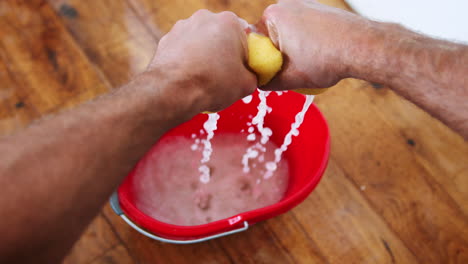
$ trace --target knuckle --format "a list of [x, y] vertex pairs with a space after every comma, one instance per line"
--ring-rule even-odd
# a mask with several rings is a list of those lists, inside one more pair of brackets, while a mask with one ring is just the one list
[[213, 13], [206, 9], [200, 9], [196, 11], [193, 15], [193, 17], [196, 17], [205, 16]]
[[173, 25], [175, 26], [178, 26], [183, 25], [186, 20], [180, 20], [176, 21], [177, 22]]
[[224, 22], [229, 23], [238, 23], [239, 21], [238, 16], [234, 13], [230, 11], [224, 11], [218, 14], [219, 18], [223, 20]]
[[162, 44], [164, 44], [167, 40], [168, 36], [167, 35], [169, 34], [164, 35], [164, 36], [160, 38], [158, 46], [162, 46]]
[[222, 11], [224, 12], [220, 12], [219, 15], [229, 19], [237, 19], [237, 15], [234, 13], [230, 11]]
[[277, 4], [274, 4], [267, 7], [264, 12], [264, 16], [267, 18], [274, 17], [278, 15], [279, 14], [281, 14], [282, 10], [281, 6]]

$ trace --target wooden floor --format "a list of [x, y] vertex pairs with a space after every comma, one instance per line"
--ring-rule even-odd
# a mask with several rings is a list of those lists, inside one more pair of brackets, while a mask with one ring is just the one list
[[[345, 80], [331, 91], [317, 98], [316, 103], [328, 119], [332, 136], [331, 160], [323, 180], [311, 196], [295, 209], [285, 214], [254, 226], [247, 232], [196, 245], [180, 246], [159, 243], [144, 237], [129, 227], [106, 206], [90, 226], [64, 263], [316, 263], [468, 263], [468, 144], [459, 136], [418, 108], [397, 96], [387, 88], [355, 80]], [[159, 38], [179, 19], [185, 18], [199, 8], [208, 8], [215, 11], [232, 10], [250, 22], [256, 22], [265, 7], [274, 1], [232, 0], [18, 0], [0, 0], [0, 133], [5, 134], [12, 133], [44, 115], [75, 105], [119, 86], [144, 69], [155, 49]], [[345, 8], [341, 0], [326, 2]]]

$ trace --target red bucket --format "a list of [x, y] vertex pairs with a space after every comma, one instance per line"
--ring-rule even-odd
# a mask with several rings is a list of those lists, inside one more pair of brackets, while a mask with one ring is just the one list
[[[198, 242], [246, 230], [249, 225], [265, 220], [286, 212], [302, 202], [313, 190], [321, 179], [328, 162], [330, 146], [330, 139], [328, 126], [325, 119], [316, 106], [312, 105], [306, 114], [303, 123], [299, 129], [300, 133], [292, 142], [287, 151], [283, 153], [283, 159], [287, 160], [289, 167], [289, 184], [284, 198], [278, 203], [258, 209], [241, 213], [228, 218], [206, 224], [194, 226], [178, 226], [159, 221], [145, 214], [135, 206], [135, 198], [132, 186], [136, 169], [131, 172], [111, 199], [111, 205], [115, 212], [119, 215], [130, 225], [144, 235], [163, 242], [184, 244]], [[302, 108], [305, 101], [305, 96], [294, 92], [287, 92], [280, 95], [273, 92], [267, 98], [268, 105], [274, 110], [265, 116], [265, 126], [272, 128], [273, 134], [270, 139], [279, 147], [283, 142], [284, 136], [288, 133], [296, 115]], [[241, 100], [219, 113], [218, 129], [215, 135], [222, 133], [239, 133], [243, 129], [247, 130], [247, 125], [257, 113], [257, 106], [259, 102], [258, 92], [254, 92], [252, 100], [248, 105]], [[204, 113], [196, 116], [191, 120], [167, 132], [163, 137], [183, 136], [190, 138], [192, 134], [198, 133], [207, 117]], [[138, 164], [142, 163], [148, 155], [158, 147], [156, 143], [148, 154]]]

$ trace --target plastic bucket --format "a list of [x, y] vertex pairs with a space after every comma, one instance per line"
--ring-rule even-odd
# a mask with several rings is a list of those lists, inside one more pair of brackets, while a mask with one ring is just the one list
[[[286, 212], [302, 202], [313, 190], [321, 179], [328, 162], [330, 146], [330, 139], [328, 126], [323, 116], [315, 105], [312, 105], [306, 115], [298, 136], [293, 138], [292, 143], [283, 155], [289, 165], [289, 184], [284, 198], [278, 203], [258, 209], [241, 213], [225, 219], [202, 225], [192, 226], [179, 226], [161, 222], [145, 214], [134, 205], [134, 195], [132, 185], [136, 169], [131, 172], [111, 198], [111, 205], [115, 212], [119, 215], [130, 225], [142, 234], [160, 241], [172, 243], [185, 244], [198, 242], [246, 230], [250, 225], [273, 217]], [[265, 126], [270, 127], [273, 132], [271, 139], [276, 145], [280, 146], [296, 115], [301, 110], [306, 96], [293, 92], [287, 92], [280, 95], [272, 92], [267, 99], [268, 104], [274, 110], [265, 117]], [[243, 129], [247, 130], [247, 122], [251, 122], [252, 117], [256, 115], [259, 101], [258, 92], [254, 92], [252, 101], [248, 104], [240, 100], [228, 108], [220, 112], [220, 118], [215, 136], [220, 133], [239, 133]], [[194, 133], [198, 133], [208, 115], [201, 114], [196, 116], [191, 120], [169, 131], [162, 137], [184, 136], [189, 138]], [[157, 148], [157, 142], [149, 153]], [[145, 156], [137, 165], [144, 163]]]

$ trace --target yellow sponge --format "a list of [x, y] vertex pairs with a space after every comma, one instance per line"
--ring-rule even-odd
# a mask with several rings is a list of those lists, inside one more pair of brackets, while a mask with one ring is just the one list
[[283, 58], [281, 52], [277, 49], [269, 38], [265, 36], [255, 33], [250, 33], [247, 38], [249, 51], [248, 54], [248, 64], [253, 71], [257, 74], [258, 80], [258, 84], [262, 86], [268, 83], [281, 69], [283, 62]]
[[[268, 37], [255, 33], [250, 33], [248, 36], [248, 47], [249, 51], [248, 58], [248, 66], [257, 74], [259, 87], [268, 83], [281, 69], [283, 62], [283, 58], [281, 53], [274, 45]], [[305, 88], [301, 89], [296, 89], [293, 91], [307, 95], [316, 95], [324, 92], [329, 88], [312, 89]]]

